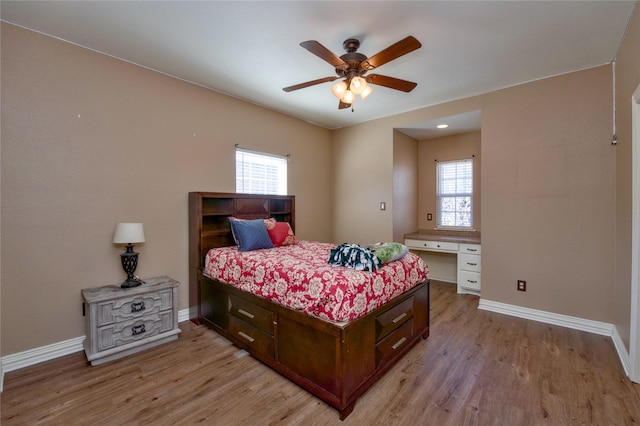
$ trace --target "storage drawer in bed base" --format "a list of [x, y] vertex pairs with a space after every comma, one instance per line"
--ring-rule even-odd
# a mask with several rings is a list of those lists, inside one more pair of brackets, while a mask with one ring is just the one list
[[[379, 308], [360, 318], [345, 325], [337, 325], [284, 307], [201, 275], [200, 282], [201, 290], [200, 312], [206, 311], [205, 323], [258, 359], [338, 410], [342, 419], [346, 418], [353, 409], [357, 398], [361, 395], [418, 342], [429, 335], [429, 282], [425, 281]], [[223, 311], [211, 312], [209, 307], [215, 306]], [[252, 319], [239, 310], [249, 313]]]

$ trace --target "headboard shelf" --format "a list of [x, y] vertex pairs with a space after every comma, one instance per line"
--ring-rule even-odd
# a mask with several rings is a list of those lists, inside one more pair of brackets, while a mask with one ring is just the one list
[[[209, 192], [189, 192], [189, 277], [191, 284], [198, 283], [198, 274], [204, 266], [204, 259], [207, 253], [211, 248], [235, 245], [228, 218], [232, 216], [243, 219], [275, 218], [278, 222], [289, 222], [293, 231], [295, 232], [295, 196]], [[199, 285], [190, 285], [189, 296], [189, 306], [194, 307], [199, 306]]]

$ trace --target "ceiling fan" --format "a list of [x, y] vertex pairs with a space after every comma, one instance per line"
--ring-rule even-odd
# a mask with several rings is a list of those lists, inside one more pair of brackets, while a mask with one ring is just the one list
[[340, 99], [339, 109], [348, 108], [355, 100], [355, 95], [359, 94], [363, 100], [374, 90], [367, 84], [378, 85], [405, 92], [409, 92], [416, 87], [417, 83], [378, 74], [364, 74], [421, 47], [421, 43], [412, 36], [408, 36], [369, 58], [357, 51], [360, 45], [360, 40], [351, 38], [344, 41], [343, 47], [347, 53], [339, 57], [317, 41], [311, 40], [300, 43], [301, 46], [335, 67], [336, 76], [322, 78], [283, 88], [284, 92], [289, 92], [338, 79], [344, 79], [331, 87], [333, 94]]

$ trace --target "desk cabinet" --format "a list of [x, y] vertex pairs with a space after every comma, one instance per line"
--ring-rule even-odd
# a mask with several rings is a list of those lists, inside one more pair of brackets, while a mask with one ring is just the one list
[[415, 239], [406, 239], [405, 244], [409, 249], [433, 252], [450, 253], [457, 255], [457, 275], [456, 280], [457, 288], [457, 292], [461, 294], [469, 294], [480, 295], [481, 285], [481, 245], [446, 241], [427, 240]]
[[466, 293], [479, 295], [481, 288], [481, 245], [473, 244], [460, 244], [460, 249], [457, 257], [458, 275], [457, 279], [458, 293]]
[[82, 294], [84, 305], [86, 337], [84, 347], [87, 358], [93, 366], [134, 353], [176, 339], [181, 331], [178, 326], [177, 312], [178, 302], [178, 282], [167, 276], [147, 279], [143, 285], [131, 288], [122, 288], [118, 285], [83, 289]]

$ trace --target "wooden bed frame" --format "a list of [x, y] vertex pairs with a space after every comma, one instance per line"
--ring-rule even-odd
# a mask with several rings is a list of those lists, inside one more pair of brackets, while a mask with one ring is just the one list
[[280, 221], [288, 221], [295, 232], [295, 196], [250, 195], [246, 194], [193, 192], [189, 196], [189, 275], [189, 304], [197, 307], [197, 323], [205, 324], [265, 364], [337, 409], [342, 421], [352, 412], [357, 398], [361, 395], [417, 343], [429, 336], [429, 284], [428, 280], [398, 296], [383, 306], [354, 321], [339, 325], [289, 309], [210, 278], [203, 273], [205, 255], [210, 248], [234, 245], [228, 218], [232, 216], [248, 219], [273, 217]]

